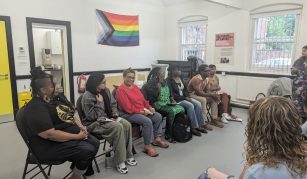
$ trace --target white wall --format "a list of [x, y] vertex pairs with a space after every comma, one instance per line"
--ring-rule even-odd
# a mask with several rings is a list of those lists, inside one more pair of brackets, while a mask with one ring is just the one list
[[[160, 58], [161, 44], [164, 37], [164, 7], [160, 2], [152, 0], [119, 0], [115, 1], [111, 0], [54, 0], [50, 1], [44, 0], [30, 0], [26, 1], [12, 0], [0, 0], [0, 14], [11, 17], [14, 51], [16, 71], [16, 75], [25, 75], [29, 74], [30, 68], [28, 49], [28, 45], [26, 25], [26, 17], [40, 18], [67, 21], [71, 21], [72, 39], [72, 44], [74, 72], [83, 71], [110, 70], [124, 69], [128, 67], [141, 68], [146, 68]], [[139, 15], [140, 46], [134, 47], [115, 47], [96, 45], [96, 18], [95, 9], [126, 15]], [[17, 50], [19, 46], [25, 47], [26, 55], [20, 56]], [[28, 86], [27, 80], [18, 80], [17, 86], [22, 88], [25, 83]]]
[[[25, 46], [28, 51], [27, 41], [26, 22], [25, 17], [31, 17], [70, 21], [72, 30], [72, 38], [74, 67], [74, 71], [87, 71], [98, 70], [121, 69], [131, 66], [137, 68], [149, 67], [150, 64], [159, 57], [160, 51], [160, 45], [164, 30], [162, 25], [164, 17], [162, 6], [150, 4], [139, 3], [143, 1], [124, 0], [118, 1], [107, 0], [103, 1], [99, 0], [67, 0], [63, 1], [59, 0], [48, 1], [44, 0], [31, 0], [27, 1], [9, 0], [0, 0], [0, 11], [2, 15], [11, 16], [12, 25], [13, 41], [16, 53], [16, 47], [20, 45]], [[96, 45], [96, 22], [95, 9], [100, 9], [106, 11], [122, 14], [133, 15], [139, 15], [140, 35], [140, 46], [134, 47], [113, 47]], [[15, 53], [16, 69], [18, 75], [28, 74], [29, 68], [22, 69], [20, 65], [19, 61], [28, 62], [30, 57], [18, 57]], [[29, 67], [29, 63], [26, 65]]]
[[[254, 9], [261, 6], [276, 3], [298, 3], [304, 6], [298, 30], [299, 31], [297, 44], [296, 57], [301, 56], [301, 47], [307, 44], [307, 33], [305, 33], [307, 26], [306, 22], [307, 20], [307, 1], [299, 0], [256, 0], [250, 1], [243, 0], [243, 8], [239, 10], [206, 2], [192, 2], [174, 6], [172, 6], [167, 9], [167, 13], [165, 25], [165, 38], [164, 50], [161, 55], [162, 59], [171, 60], [179, 60], [179, 41], [178, 20], [184, 17], [195, 15], [202, 15], [208, 17], [207, 48], [207, 54], [206, 63], [209, 64], [214, 63], [215, 47], [215, 33], [235, 32], [235, 40], [234, 63], [233, 65], [221, 64], [217, 64], [217, 70], [227, 71], [248, 72], [248, 65], [250, 46], [250, 10]], [[250, 82], [256, 86], [253, 90], [249, 90], [249, 83], [244, 83], [243, 77], [226, 75], [226, 76], [221, 77], [221, 85], [225, 91], [229, 91], [235, 101], [246, 103], [255, 97], [257, 93], [262, 92], [266, 93], [268, 86], [274, 79], [267, 79], [249, 78], [245, 82]], [[237, 93], [241, 88], [246, 89], [246, 94], [242, 95]]]
[[287, 0], [259, 0], [255, 1], [243, 1], [244, 8], [239, 10], [206, 2], [195, 2], [177, 5], [167, 8], [167, 13], [165, 25], [165, 44], [164, 50], [161, 55], [162, 59], [177, 60], [179, 59], [179, 47], [178, 22], [181, 18], [193, 15], [202, 15], [208, 17], [208, 30], [207, 34], [208, 38], [207, 43], [207, 63], [209, 64], [214, 62], [215, 44], [215, 34], [225, 32], [235, 32], [235, 38], [234, 65], [225, 65], [219, 64], [217, 68], [221, 70], [238, 71], [248, 71], [247, 66], [247, 61], [249, 57], [250, 39], [250, 18], [249, 14], [252, 9], [265, 5], [276, 3], [288, 2], [291, 3], [298, 3], [303, 4], [306, 8], [303, 9], [302, 18], [298, 28], [299, 32], [298, 37], [298, 47], [296, 53], [296, 57], [299, 57], [301, 53], [301, 47], [307, 43], [307, 33], [304, 33], [304, 29], [307, 29], [307, 23], [303, 23], [307, 21], [307, 1], [299, 0], [285, 1]]

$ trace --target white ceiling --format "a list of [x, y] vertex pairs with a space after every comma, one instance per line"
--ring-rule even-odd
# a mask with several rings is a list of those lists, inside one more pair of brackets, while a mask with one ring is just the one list
[[164, 5], [167, 6], [175, 5], [183, 3], [191, 2], [196, 1], [200, 1], [198, 0], [161, 0]]
[[181, 4], [185, 3], [201, 1], [205, 1], [221, 5], [225, 5], [238, 8], [241, 8], [243, 4], [244, 0], [160, 0], [163, 5], [165, 6], [169, 6]]

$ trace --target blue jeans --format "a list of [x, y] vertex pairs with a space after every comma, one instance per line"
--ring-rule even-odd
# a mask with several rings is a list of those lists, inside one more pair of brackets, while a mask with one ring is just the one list
[[121, 117], [125, 118], [129, 122], [138, 124], [142, 126], [142, 135], [144, 139], [144, 144], [147, 145], [151, 144], [153, 142], [153, 138], [155, 137], [162, 136], [162, 117], [160, 113], [156, 112], [152, 115], [147, 115], [147, 116], [140, 114], [126, 114]]
[[178, 103], [186, 110], [187, 114], [191, 121], [191, 127], [194, 128], [198, 128], [204, 125], [204, 121], [202, 113], [201, 104], [200, 102], [194, 99], [190, 99], [193, 101], [190, 101], [184, 100]]

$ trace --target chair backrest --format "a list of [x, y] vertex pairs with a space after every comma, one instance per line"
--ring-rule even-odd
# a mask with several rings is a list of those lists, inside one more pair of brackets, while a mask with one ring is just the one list
[[81, 121], [86, 118], [86, 117], [82, 108], [82, 102], [81, 104], [83, 95], [82, 93], [77, 100], [76, 107], [78, 113]]
[[18, 130], [24, 141], [28, 146], [29, 143], [29, 139], [25, 133], [24, 130], [23, 119], [24, 121], [23, 117], [24, 119], [24, 109], [22, 106], [22, 108], [18, 110], [16, 117], [16, 125]]
[[24, 109], [25, 111], [24, 107], [23, 107], [19, 109], [16, 116], [16, 125], [19, 132], [28, 148], [28, 158], [30, 154], [31, 153], [33, 157], [34, 157], [37, 162], [39, 161], [35, 154], [34, 153], [32, 147], [31, 148], [29, 139], [24, 130], [25, 125], [24, 124]]
[[140, 89], [145, 99], [148, 100], [148, 97], [146, 91], [147, 84], [144, 84], [141, 89]]
[[116, 92], [119, 86], [117, 85], [113, 85], [114, 88], [112, 92], [112, 95], [115, 99], [116, 95]]

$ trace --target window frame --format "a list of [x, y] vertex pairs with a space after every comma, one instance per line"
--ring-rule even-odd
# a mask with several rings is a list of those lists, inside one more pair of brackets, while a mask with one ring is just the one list
[[[299, 31], [299, 27], [301, 20], [301, 13], [302, 9], [301, 8], [297, 8], [295, 9], [287, 9], [271, 11], [267, 11], [252, 13], [250, 13], [250, 30], [249, 34], [250, 36], [249, 40], [250, 38], [249, 46], [250, 44], [249, 52], [249, 56], [247, 66], [247, 70], [254, 73], [260, 73], [267, 74], [265, 73], [274, 74], [288, 74], [290, 73], [290, 69], [296, 59], [295, 60], [298, 41]], [[263, 41], [259, 41], [257, 42], [254, 37], [256, 29], [255, 30], [256, 23], [256, 19], [261, 18], [276, 16], [284, 16], [286, 15], [295, 15], [295, 21], [294, 38], [289, 40], [288, 39], [283, 41], [266, 41], [268, 40]], [[293, 47], [292, 51], [291, 60], [290, 66], [285, 65], [281, 67], [278, 68], [280, 69], [275, 69], [276, 65], [274, 67], [275, 70], [272, 70], [268, 69], [273, 67], [271, 67], [266, 65], [265, 67], [253, 66], [254, 64], [253, 54], [254, 50], [254, 45], [258, 43], [263, 43], [265, 42], [275, 42], [282, 43], [289, 42], [293, 43]]]
[[[184, 46], [187, 47], [195, 45], [199, 46], [203, 46], [205, 54], [204, 55], [204, 59], [201, 60], [206, 61], [207, 53], [207, 43], [208, 35], [207, 37], [208, 31], [208, 18], [205, 16], [190, 16], [180, 19], [178, 22], [178, 31], [179, 41], [178, 46], [179, 44], [178, 53], [178, 59], [181, 61], [186, 61], [186, 59], [184, 59], [184, 56], [182, 50]], [[191, 26], [194, 25], [204, 25], [205, 27], [205, 32], [204, 36], [205, 40], [203, 44], [182, 44], [182, 28], [185, 27]]]

